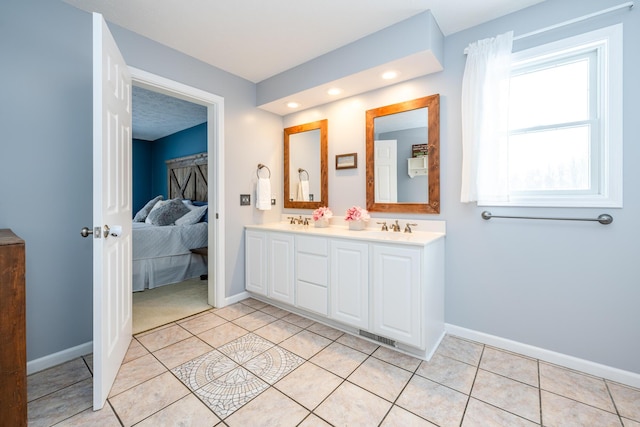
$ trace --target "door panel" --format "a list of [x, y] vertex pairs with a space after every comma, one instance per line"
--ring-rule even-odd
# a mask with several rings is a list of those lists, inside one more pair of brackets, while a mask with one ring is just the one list
[[[131, 80], [127, 66], [101, 15], [94, 12], [93, 17], [93, 209], [93, 346], [94, 368], [93, 405], [95, 411], [103, 407], [131, 340], [132, 322], [131, 253]], [[107, 227], [121, 226], [121, 231], [117, 237], [109, 232]]]
[[375, 203], [393, 203], [397, 202], [397, 140], [375, 140], [374, 162], [375, 166]]

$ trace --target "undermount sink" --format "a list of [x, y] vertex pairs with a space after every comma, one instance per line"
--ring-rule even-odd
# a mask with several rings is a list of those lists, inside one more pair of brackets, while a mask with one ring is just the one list
[[364, 232], [372, 237], [385, 240], [409, 240], [413, 237], [413, 233], [396, 232], [390, 231], [384, 231], [368, 230]]

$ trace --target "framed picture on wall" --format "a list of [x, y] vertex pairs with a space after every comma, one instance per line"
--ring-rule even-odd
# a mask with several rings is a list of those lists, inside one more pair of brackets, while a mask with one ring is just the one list
[[336, 170], [357, 168], [357, 153], [350, 153], [346, 154], [336, 155]]

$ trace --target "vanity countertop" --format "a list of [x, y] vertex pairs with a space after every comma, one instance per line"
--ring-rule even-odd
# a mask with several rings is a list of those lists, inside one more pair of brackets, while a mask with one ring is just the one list
[[445, 237], [444, 226], [441, 230], [433, 231], [424, 231], [414, 230], [410, 233], [387, 231], [381, 231], [379, 227], [373, 228], [368, 228], [359, 231], [351, 230], [346, 226], [334, 225], [323, 228], [316, 228], [311, 221], [310, 225], [291, 224], [288, 222], [274, 222], [274, 223], [246, 225], [245, 229], [256, 230], [285, 232], [303, 235], [327, 237], [346, 238], [350, 239], [370, 241], [380, 243], [390, 243], [414, 246], [425, 246]]

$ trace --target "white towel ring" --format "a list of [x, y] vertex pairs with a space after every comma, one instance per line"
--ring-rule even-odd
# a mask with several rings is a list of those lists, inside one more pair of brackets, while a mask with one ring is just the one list
[[265, 165], [260, 163], [259, 165], [258, 163], [258, 168], [256, 172], [258, 178], [261, 178], [259, 174], [260, 170], [264, 168], [266, 168], [269, 174], [267, 178], [270, 178], [271, 176], [271, 172], [269, 168]]
[[299, 176], [299, 180], [302, 181], [302, 173], [306, 173], [307, 177], [307, 179], [305, 180], [309, 181], [309, 176], [308, 172], [304, 169], [303, 168], [299, 168], [298, 170]]

